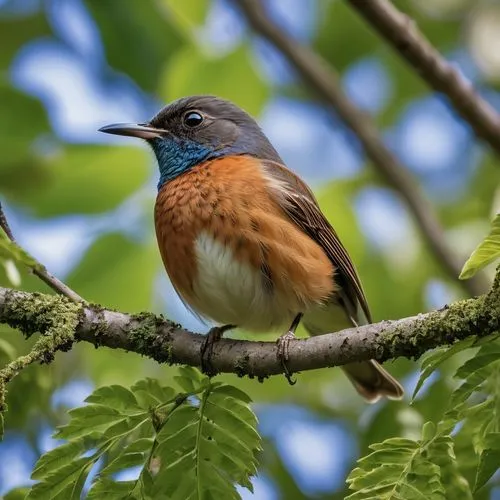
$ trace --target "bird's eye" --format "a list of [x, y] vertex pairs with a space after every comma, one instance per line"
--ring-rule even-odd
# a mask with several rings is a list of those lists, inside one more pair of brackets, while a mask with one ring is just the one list
[[193, 111], [186, 113], [184, 117], [184, 124], [189, 127], [193, 128], [199, 125], [203, 122], [203, 118], [201, 114], [197, 112]]

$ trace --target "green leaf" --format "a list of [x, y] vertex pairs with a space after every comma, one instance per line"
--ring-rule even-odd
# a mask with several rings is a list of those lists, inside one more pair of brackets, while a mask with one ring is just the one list
[[114, 481], [106, 476], [98, 479], [93, 485], [88, 494], [87, 500], [101, 500], [105, 498], [107, 500], [121, 500], [125, 499], [133, 500], [137, 499], [138, 500], [142, 499], [143, 497], [132, 495], [133, 490], [136, 489], [137, 481]]
[[94, 392], [84, 400], [88, 403], [99, 404], [112, 407], [122, 412], [126, 412], [127, 414], [140, 412], [141, 410], [138, 404], [137, 400], [132, 392], [124, 387], [119, 385], [103, 386]]
[[193, 45], [178, 51], [164, 71], [161, 82], [161, 95], [164, 100], [170, 101], [187, 95], [206, 94], [212, 94], [233, 101], [254, 116], [259, 114], [269, 96], [269, 90], [268, 86], [257, 73], [251, 62], [251, 58], [247, 49], [243, 45], [226, 56], [215, 58], [202, 54], [198, 48]]
[[82, 474], [87, 475], [90, 470], [88, 466], [93, 464], [100, 456], [93, 455], [92, 457], [82, 457], [67, 464], [61, 467], [44, 477], [44, 480], [34, 485], [27, 497], [28, 500], [51, 500], [60, 496], [67, 499], [75, 498], [76, 491], [72, 488], [77, 482], [80, 487], [77, 498], [79, 498], [83, 484], [79, 480]]
[[188, 393], [192, 393], [196, 392], [202, 381], [201, 375], [199, 371], [192, 367], [186, 366], [182, 366], [178, 369], [179, 375], [174, 377], [174, 379], [181, 388]]
[[3, 439], [4, 433], [4, 420], [3, 413], [0, 413], [0, 443]]
[[24, 487], [20, 487], [22, 488], [14, 488], [16, 489], [10, 491], [6, 494], [4, 495], [3, 500], [25, 500], [30, 490], [31, 489]]
[[141, 407], [147, 409], [174, 399], [176, 395], [176, 391], [170, 387], [162, 387], [156, 379], [146, 378], [135, 383], [131, 388]]
[[69, 412], [71, 419], [68, 424], [59, 428], [54, 437], [61, 439], [76, 439], [84, 436], [101, 434], [115, 424], [126, 420], [122, 413], [113, 408], [102, 405], [89, 405], [74, 409]]
[[374, 444], [369, 447], [374, 451], [358, 461], [358, 467], [352, 471], [347, 479], [350, 489], [355, 491], [345, 499], [348, 500], [378, 499], [383, 500], [396, 499], [415, 500], [436, 499], [445, 500], [445, 491], [441, 482], [440, 467], [426, 458], [425, 452], [427, 441], [422, 442], [401, 438], [392, 438], [380, 443]]
[[500, 257], [500, 213], [495, 216], [493, 221], [491, 230], [487, 237], [479, 245], [474, 251], [465, 264], [459, 277], [461, 279], [467, 279], [471, 277], [484, 267]]
[[27, 252], [16, 243], [11, 241], [7, 236], [4, 231], [0, 227], [0, 257], [7, 259], [12, 259], [16, 262], [20, 263], [28, 267], [33, 268], [39, 267], [35, 259], [30, 256]]
[[150, 438], [142, 438], [140, 439], [134, 440], [122, 450], [120, 450], [118, 456], [109, 462], [99, 473], [99, 477], [109, 476], [109, 475], [124, 469], [144, 464], [147, 457], [150, 453], [154, 444], [154, 440]]
[[459, 352], [472, 347], [476, 339], [475, 337], [469, 337], [469, 338], [456, 343], [450, 347], [444, 347], [438, 348], [425, 354], [421, 362], [421, 373], [411, 398], [414, 399], [425, 381], [441, 364]]
[[227, 384], [222, 384], [215, 386], [212, 392], [214, 394], [219, 394], [240, 400], [244, 403], [249, 404], [252, 400], [246, 393], [235, 387]]
[[83, 440], [79, 440], [66, 443], [42, 455], [36, 464], [31, 476], [32, 479], [41, 479], [47, 475], [55, 472], [62, 467], [68, 464], [81, 455], [86, 449]]
[[454, 443], [452, 437], [446, 434], [437, 436], [427, 447], [427, 458], [440, 467], [441, 475], [441, 482], [445, 490], [445, 499], [451, 499], [472, 500], [472, 494], [469, 484], [466, 479], [462, 476], [454, 449]]
[[[256, 430], [257, 418], [248, 406], [249, 398], [242, 391], [222, 383], [213, 384], [193, 368], [183, 367], [178, 370], [180, 380], [196, 390], [196, 395], [189, 399], [185, 393], [177, 393], [170, 387], [161, 387], [157, 381], [146, 379], [135, 384], [130, 390], [118, 385], [105, 386], [94, 391], [87, 399], [87, 405], [71, 410], [69, 423], [58, 430], [56, 436], [70, 441], [41, 456], [33, 472], [33, 478], [40, 480], [29, 493], [29, 498], [41, 499], [78, 500], [88, 474], [99, 458], [104, 456], [104, 465], [91, 486], [88, 498], [102, 498], [104, 494], [112, 498], [168, 498], [180, 500], [210, 498], [239, 499], [235, 484], [251, 488], [250, 476], [257, 473], [256, 453], [260, 448], [260, 438]], [[135, 466], [144, 466], [137, 481], [115, 482], [109, 477], [120, 471]], [[147, 404], [146, 410], [138, 405], [144, 398]], [[148, 425], [147, 433], [142, 429]]]
[[143, 465], [146, 459], [146, 452], [142, 453], [125, 453], [120, 455], [113, 461], [109, 464], [100, 472], [100, 476], [103, 476], [112, 474], [128, 468]]
[[148, 173], [148, 157], [144, 150], [134, 147], [114, 147], [95, 145], [69, 146], [53, 155], [43, 158], [45, 176], [37, 184], [17, 191], [15, 201], [30, 207], [37, 216], [48, 217], [71, 213], [97, 214], [114, 208], [147, 181]]
[[[248, 397], [219, 384], [214, 387], [210, 384], [201, 392], [199, 404], [193, 405], [187, 400], [168, 414], [157, 437], [159, 445], [155, 452], [160, 464], [160, 469], [157, 475], [153, 477], [153, 496], [162, 492], [170, 498], [180, 499], [223, 498], [235, 499], [239, 498], [234, 485], [239, 484], [251, 489], [250, 476], [256, 473], [256, 453], [260, 448], [260, 438], [256, 429], [256, 418], [245, 401]], [[238, 399], [233, 398], [231, 393], [237, 393]]]
[[478, 466], [474, 488], [474, 492], [483, 487], [498, 469], [500, 462], [500, 432], [495, 432], [493, 433], [488, 433], [484, 438], [484, 443], [485, 449], [481, 452]]

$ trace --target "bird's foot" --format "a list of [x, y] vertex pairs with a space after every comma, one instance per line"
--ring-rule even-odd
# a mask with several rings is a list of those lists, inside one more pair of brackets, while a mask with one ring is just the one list
[[222, 326], [218, 326], [211, 328], [209, 332], [206, 335], [200, 350], [201, 364], [201, 368], [202, 372], [210, 377], [216, 375], [217, 372], [212, 365], [211, 360], [213, 354], [213, 350], [214, 346], [222, 337], [225, 332], [235, 327], [232, 325], [224, 325]]
[[296, 385], [296, 380], [292, 379], [292, 375], [289, 370], [287, 364], [288, 359], [289, 361], [289, 347], [290, 341], [296, 339], [295, 335], [293, 331], [289, 331], [279, 337], [276, 342], [277, 346], [277, 357], [280, 361], [283, 367], [285, 376], [287, 380], [290, 385]]

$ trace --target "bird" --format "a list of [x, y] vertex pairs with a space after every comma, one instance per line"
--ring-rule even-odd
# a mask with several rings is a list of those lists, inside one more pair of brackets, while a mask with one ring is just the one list
[[[166, 271], [175, 290], [187, 307], [197, 315], [218, 325], [210, 330], [202, 355], [228, 330], [238, 327], [250, 333], [279, 332], [277, 355], [283, 362], [287, 376], [288, 347], [301, 321], [309, 335], [319, 335], [371, 323], [371, 314], [358, 274], [347, 251], [321, 209], [312, 191], [302, 179], [289, 169], [253, 117], [232, 102], [212, 95], [194, 95], [180, 98], [165, 106], [149, 121], [142, 123], [121, 123], [104, 126], [99, 131], [110, 134], [135, 137], [146, 141], [155, 155], [159, 169], [158, 191], [154, 210], [155, 228], [159, 249]], [[369, 403], [384, 397], [400, 400], [404, 393], [401, 385], [376, 360], [347, 364], [342, 368], [357, 391]]]

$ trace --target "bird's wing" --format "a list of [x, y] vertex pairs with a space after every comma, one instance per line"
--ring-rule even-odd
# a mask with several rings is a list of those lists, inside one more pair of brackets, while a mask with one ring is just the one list
[[335, 268], [335, 279], [339, 285], [339, 298], [344, 302], [344, 306], [355, 325], [359, 320], [359, 304], [368, 322], [371, 322], [371, 316], [363, 289], [358, 275], [349, 255], [340, 240], [337, 234], [320, 209], [318, 203], [309, 187], [297, 176], [281, 164], [267, 160], [261, 162], [266, 177], [278, 203], [291, 220], [322, 247]]

